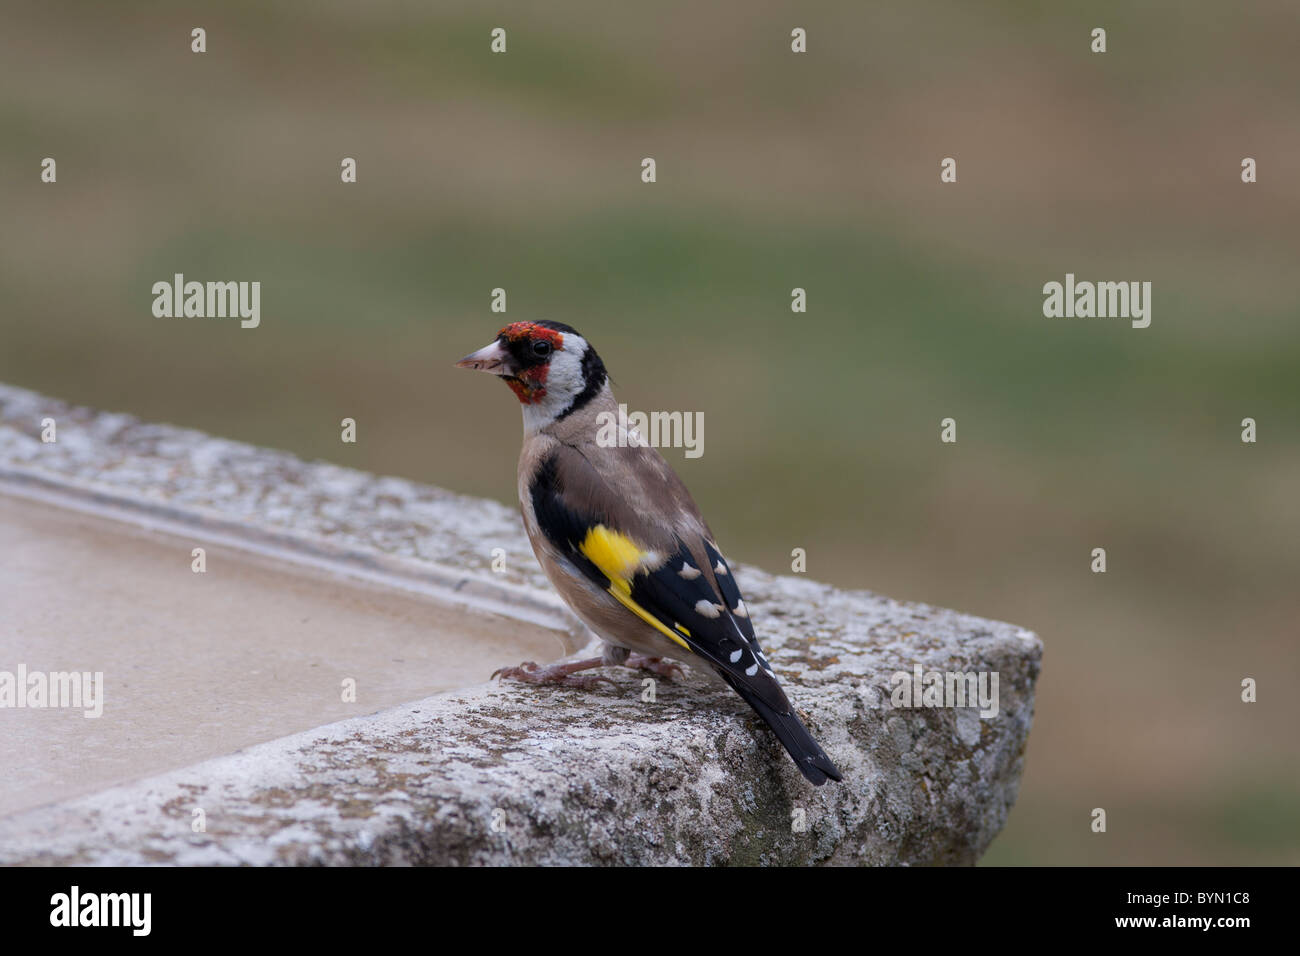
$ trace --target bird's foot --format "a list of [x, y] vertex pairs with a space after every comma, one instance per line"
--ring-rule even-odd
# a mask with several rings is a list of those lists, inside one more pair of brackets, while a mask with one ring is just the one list
[[617, 687], [613, 680], [607, 677], [594, 675], [581, 675], [576, 672], [602, 666], [604, 662], [600, 657], [553, 664], [542, 667], [531, 661], [525, 662], [515, 667], [500, 668], [492, 674], [492, 678], [500, 677], [513, 679], [532, 684], [551, 684], [589, 689], [594, 689], [601, 681]]
[[669, 659], [658, 657], [651, 657], [635, 653], [628, 656], [623, 665], [629, 668], [644, 670], [665, 678], [684, 678], [684, 672], [678, 663]]

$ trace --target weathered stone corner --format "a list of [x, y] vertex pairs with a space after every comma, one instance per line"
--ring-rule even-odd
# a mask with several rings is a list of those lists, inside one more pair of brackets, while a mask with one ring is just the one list
[[[1022, 773], [1041, 657], [1040, 640], [1016, 626], [742, 567], [737, 572], [772, 663], [812, 731], [844, 773], [845, 782], [814, 788], [801, 777], [771, 734], [733, 693], [697, 671], [680, 681], [658, 681], [654, 702], [642, 700], [641, 674], [612, 669], [618, 687], [589, 691], [481, 683], [276, 739], [195, 764], [0, 818], [0, 863], [11, 864], [974, 864], [1006, 822]], [[95, 502], [121, 514], [205, 529], [409, 584], [413, 592], [510, 617], [514, 628], [568, 625], [536, 566], [514, 509], [395, 478], [379, 477], [132, 418], [76, 408], [15, 388], [0, 386], [0, 494]], [[997, 674], [996, 714], [983, 719], [973, 707], [893, 707], [894, 674], [910, 674], [920, 671]], [[508, 551], [507, 573], [491, 574], [484, 533]], [[57, 444], [39, 441], [40, 421], [50, 415], [60, 420]], [[204, 832], [193, 831], [194, 808], [203, 809]]]

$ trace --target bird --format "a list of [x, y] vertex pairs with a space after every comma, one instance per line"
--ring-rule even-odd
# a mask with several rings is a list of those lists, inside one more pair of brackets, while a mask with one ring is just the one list
[[604, 643], [601, 656], [540, 666], [530, 661], [492, 675], [534, 683], [591, 687], [610, 679], [581, 673], [602, 666], [628, 666], [672, 677], [680, 672], [677, 661], [706, 667], [732, 688], [770, 728], [805, 778], [816, 786], [843, 776], [799, 719], [761, 648], [735, 577], [687, 488], [662, 455], [633, 428], [616, 442], [601, 436], [601, 425], [616, 419], [618, 408], [603, 360], [583, 336], [564, 322], [517, 321], [503, 327], [490, 344], [466, 356], [455, 365], [502, 377], [522, 406], [524, 437], [518, 464], [518, 492], [525, 530], [547, 579], [578, 618]]

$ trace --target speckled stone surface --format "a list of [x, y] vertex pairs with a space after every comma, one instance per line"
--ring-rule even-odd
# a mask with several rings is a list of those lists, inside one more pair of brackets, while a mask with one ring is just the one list
[[[1023, 628], [742, 566], [736, 570], [775, 672], [846, 779], [817, 789], [804, 781], [766, 728], [735, 695], [697, 670], [680, 681], [658, 681], [653, 701], [644, 700], [641, 674], [611, 668], [617, 686], [590, 691], [485, 683], [277, 740], [167, 774], [0, 819], [0, 863], [359, 864], [972, 864], [1005, 824], [1021, 778], [1042, 651], [1040, 640]], [[77, 408], [19, 389], [0, 385], [0, 483], [66, 489], [132, 510], [259, 537], [287, 550], [337, 557], [558, 619], [564, 614], [536, 566], [515, 509], [391, 477], [379, 477], [124, 416]], [[891, 675], [920, 664], [924, 671], [991, 671], [999, 674], [998, 713], [984, 720], [969, 708], [893, 708]], [[49, 416], [58, 421], [58, 443], [40, 442], [40, 421]], [[508, 573], [491, 574], [492, 548], [506, 549]], [[202, 810], [205, 830], [194, 832], [195, 810]]]

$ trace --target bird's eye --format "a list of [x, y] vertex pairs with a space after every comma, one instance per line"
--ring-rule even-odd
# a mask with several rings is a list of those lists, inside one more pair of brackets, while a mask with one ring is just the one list
[[551, 353], [552, 347], [550, 343], [544, 340], [540, 340], [532, 343], [532, 349], [534, 354], [539, 357], [546, 357]]

